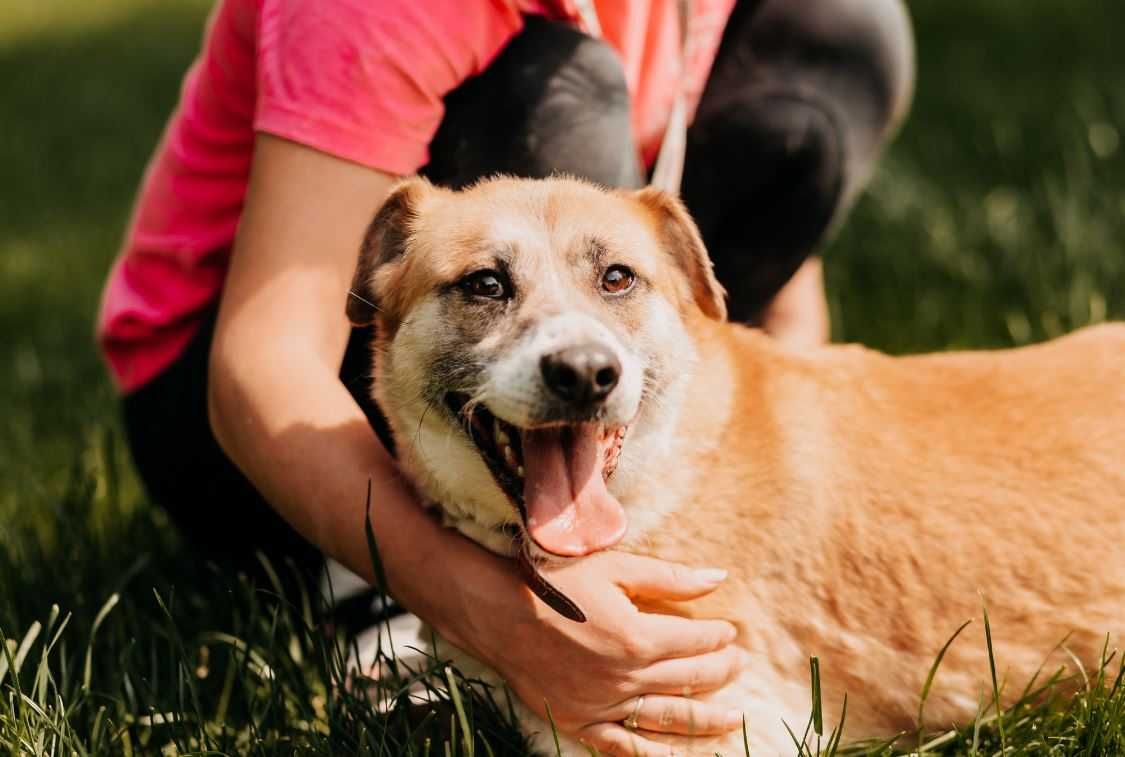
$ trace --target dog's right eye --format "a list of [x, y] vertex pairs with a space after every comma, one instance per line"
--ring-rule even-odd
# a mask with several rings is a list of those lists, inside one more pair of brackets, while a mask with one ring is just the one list
[[500, 273], [490, 269], [475, 272], [462, 279], [461, 286], [470, 294], [476, 297], [499, 300], [507, 299], [511, 296], [510, 289], [505, 277]]

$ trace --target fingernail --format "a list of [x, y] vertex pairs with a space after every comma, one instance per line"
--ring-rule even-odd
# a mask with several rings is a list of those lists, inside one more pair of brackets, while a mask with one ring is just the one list
[[738, 635], [738, 631], [737, 627], [733, 625], [729, 625], [727, 632], [725, 635], [725, 639], [728, 644], [735, 641]]
[[702, 581], [709, 583], [718, 583], [724, 581], [728, 574], [727, 570], [721, 569], [701, 569], [696, 571], [698, 576]]
[[743, 716], [742, 712], [738, 710], [732, 709], [727, 712], [726, 717], [726, 723], [728, 727], [733, 728], [740, 726], [742, 722]]

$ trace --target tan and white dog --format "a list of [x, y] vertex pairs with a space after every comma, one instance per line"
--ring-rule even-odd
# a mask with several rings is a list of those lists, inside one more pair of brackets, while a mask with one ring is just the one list
[[[354, 291], [379, 309], [348, 308], [354, 322], [376, 321], [375, 394], [394, 431], [401, 465], [450, 526], [502, 555], [522, 555], [525, 567], [543, 559], [573, 559], [609, 547], [730, 570], [723, 588], [703, 600], [658, 608], [671, 613], [732, 619], [753, 662], [739, 681], [717, 695], [745, 711], [754, 753], [793, 753], [781, 719], [799, 728], [809, 716], [808, 656], [822, 659], [826, 713], [836, 713], [848, 691], [848, 734], [858, 738], [912, 729], [925, 674], [947, 638], [987, 602], [1001, 675], [1017, 693], [1061, 639], [1088, 665], [1125, 633], [1125, 326], [1098, 326], [1050, 343], [1016, 350], [893, 358], [854, 345], [790, 352], [752, 329], [725, 322], [724, 296], [694, 225], [678, 201], [655, 191], [607, 192], [578, 181], [494, 179], [457, 194], [414, 179], [399, 185], [373, 222], [361, 255]], [[926, 707], [927, 721], [944, 724], [970, 719], [992, 684], [979, 622], [949, 648]], [[741, 735], [722, 740], [663, 739], [689, 752], [741, 754]], [[566, 614], [581, 614], [541, 584], [540, 596]], [[524, 708], [527, 732], [548, 731]]]

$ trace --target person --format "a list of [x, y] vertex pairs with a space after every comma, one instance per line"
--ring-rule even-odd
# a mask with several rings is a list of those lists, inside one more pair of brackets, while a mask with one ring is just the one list
[[369, 579], [373, 578], [363, 527], [369, 481], [372, 524], [392, 595], [453, 643], [494, 667], [532, 709], [549, 700], [557, 727], [606, 753], [650, 753], [644, 732], [719, 732], [739, 727], [740, 717], [690, 698], [728, 682], [743, 665], [731, 642], [737, 630], [721, 619], [690, 620], [640, 612], [632, 600], [689, 599], [716, 589], [723, 572], [610, 552], [552, 569], [548, 578], [584, 607], [590, 622], [575, 624], [545, 608], [522, 584], [512, 565], [437, 524], [399, 476], [370, 392], [370, 333], [349, 330], [344, 308], [361, 236], [397, 177], [418, 173], [455, 188], [496, 172], [535, 177], [562, 171], [611, 186], [636, 187], [646, 182], [679, 91], [689, 114], [681, 196], [696, 219], [730, 297], [731, 314], [797, 345], [826, 340], [828, 323], [816, 250], [862, 188], [882, 147], [907, 111], [914, 79], [909, 21], [899, 0], [690, 0], [682, 56], [680, 15], [673, 0], [591, 0], [535, 0], [335, 0], [220, 0], [210, 16], [204, 43], [144, 178], [126, 239], [105, 285], [98, 338], [121, 394], [126, 434], [143, 484], [204, 556], [244, 568], [257, 550], [311, 568], [327, 554]]

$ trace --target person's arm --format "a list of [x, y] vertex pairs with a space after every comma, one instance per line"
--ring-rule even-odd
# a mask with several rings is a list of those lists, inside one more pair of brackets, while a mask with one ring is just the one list
[[733, 646], [734, 628], [724, 621], [695, 621], [638, 612], [628, 597], [688, 598], [711, 592], [722, 578], [641, 557], [610, 553], [581, 561], [553, 574], [551, 579], [586, 608], [591, 620], [577, 625], [550, 611], [526, 589], [510, 564], [440, 525], [421, 508], [337, 374], [349, 335], [345, 304], [363, 232], [394, 182], [393, 177], [266, 134], [258, 136], [242, 221], [224, 290], [210, 358], [208, 410], [214, 433], [225, 451], [286, 520], [315, 545], [369, 580], [373, 577], [363, 529], [367, 484], [371, 480], [373, 526], [392, 595], [454, 643], [497, 669], [527, 704], [541, 713], [546, 699], [560, 728], [600, 749], [648, 752], [650, 747], [618, 724], [631, 713], [635, 695], [647, 695], [640, 725], [650, 730], [701, 733], [731, 730], [740, 723], [735, 714], [680, 697], [686, 686], [699, 693], [720, 687], [741, 668], [741, 653]]

